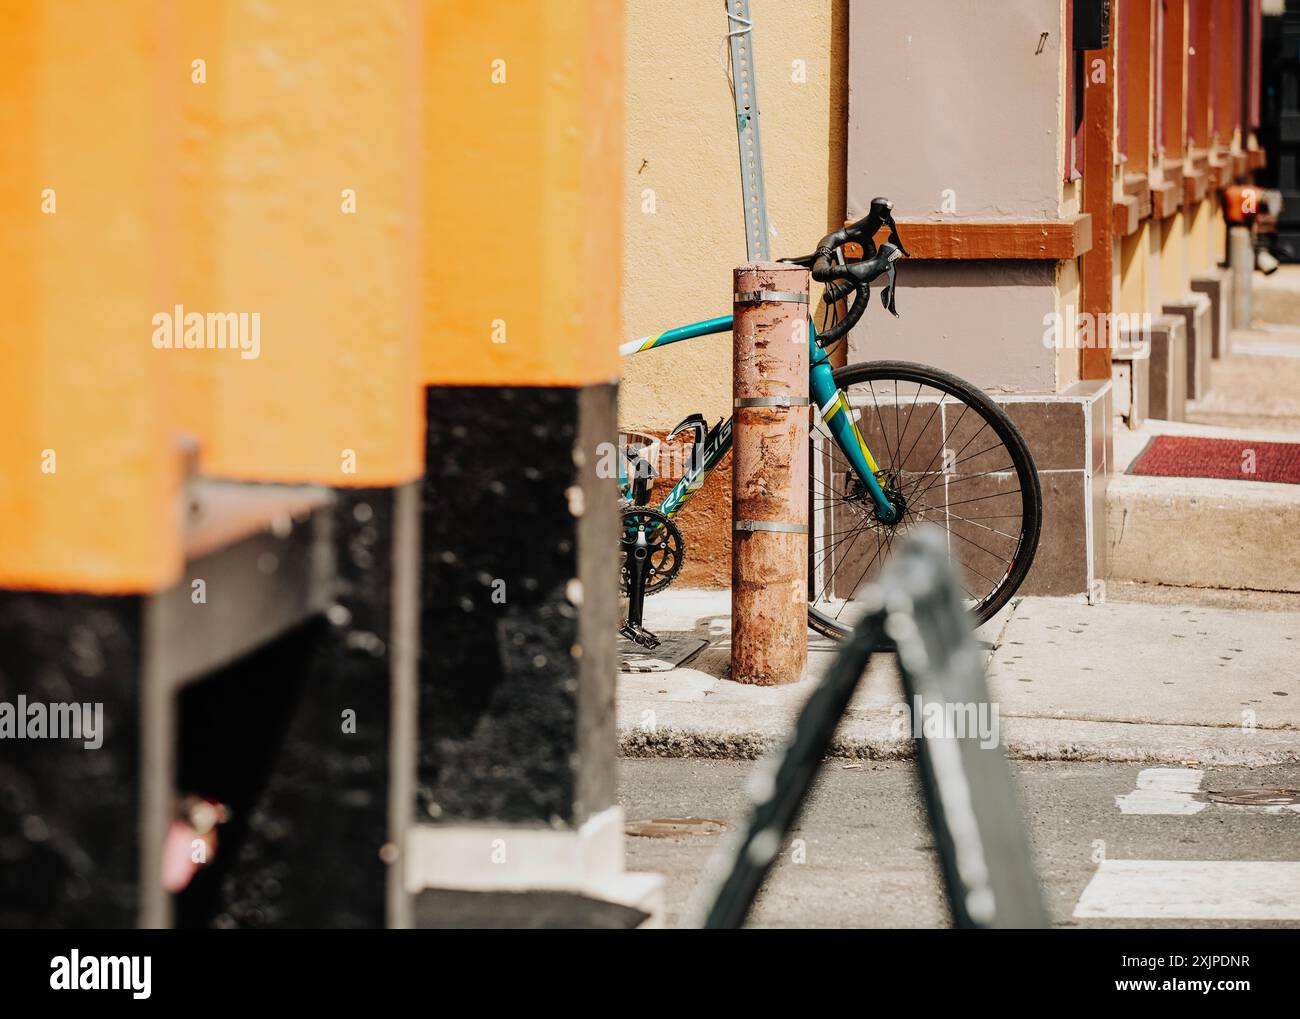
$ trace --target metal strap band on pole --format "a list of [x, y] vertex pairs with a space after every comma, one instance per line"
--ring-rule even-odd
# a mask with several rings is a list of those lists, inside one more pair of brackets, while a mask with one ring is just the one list
[[744, 305], [766, 303], [795, 303], [807, 305], [810, 297], [805, 293], [778, 291], [750, 291], [734, 294], [733, 304]]
[[777, 521], [768, 521], [739, 519], [734, 522], [734, 530], [750, 532], [759, 531], [800, 534], [808, 534], [808, 528], [805, 524]]
[[797, 407], [810, 405], [810, 400], [806, 398], [781, 395], [781, 396], [740, 397], [733, 399], [733, 408], [774, 407]]

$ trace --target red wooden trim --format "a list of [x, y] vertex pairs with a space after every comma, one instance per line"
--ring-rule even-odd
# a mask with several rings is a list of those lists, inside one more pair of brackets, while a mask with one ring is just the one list
[[1210, 0], [1188, 0], [1187, 75], [1186, 107], [1187, 111], [1186, 144], [1190, 147], [1207, 148], [1211, 140], [1211, 67], [1213, 46], [1210, 23], [1212, 9]]
[[1152, 213], [1151, 192], [1148, 173], [1125, 173], [1122, 182], [1123, 192], [1138, 199], [1140, 216], [1147, 219]]
[[1152, 154], [1151, 124], [1153, 68], [1153, 27], [1154, 13], [1153, 0], [1128, 0], [1119, 10], [1118, 30], [1121, 60], [1118, 75], [1120, 130], [1120, 147], [1126, 157], [1126, 168], [1132, 171], [1144, 172], [1149, 168]]
[[1249, 36], [1247, 68], [1247, 93], [1244, 126], [1250, 128], [1257, 128], [1260, 123], [1262, 64], [1262, 0], [1250, 0], [1248, 30]]
[[1243, 18], [1240, 0], [1219, 0], [1210, 7], [1213, 88], [1212, 93], [1212, 117], [1214, 138], [1223, 146], [1230, 145], [1235, 131], [1240, 121], [1241, 107], [1241, 59], [1244, 43], [1242, 34]]
[[1080, 142], [1075, 130], [1075, 99], [1078, 59], [1073, 47], [1073, 14], [1074, 0], [1065, 0], [1065, 51], [1064, 112], [1062, 135], [1064, 142], [1064, 181], [1068, 183], [1076, 179], [1079, 173], [1078, 158], [1078, 150]]
[[1109, 329], [1110, 313], [1114, 311], [1115, 244], [1105, 226], [1114, 222], [1115, 36], [1112, 32], [1107, 48], [1087, 51], [1085, 55], [1084, 128], [1085, 135], [1081, 209], [1100, 225], [1098, 241], [1081, 260], [1080, 312], [1093, 315], [1099, 326], [1095, 346], [1080, 347], [1080, 370], [1082, 379], [1109, 379], [1111, 375], [1111, 358]]
[[[1050, 220], [953, 220], [934, 221], [898, 219], [900, 236], [913, 258], [924, 260], [1010, 259], [1015, 260], [1071, 260], [1089, 250], [1092, 244], [1092, 219], [1085, 215], [1070, 219]], [[861, 258], [862, 251], [857, 245], [845, 245], [846, 257]], [[888, 233], [882, 230], [876, 240], [884, 240]]]
[[1115, 236], [1121, 237], [1128, 236], [1136, 232], [1141, 222], [1140, 205], [1138, 198], [1132, 195], [1125, 195], [1116, 199], [1113, 208], [1113, 218], [1112, 231]]
[[1202, 158], [1199, 154], [1192, 159], [1185, 161], [1183, 176], [1183, 204], [1189, 206], [1205, 198], [1209, 186], [1211, 171], [1211, 165], [1208, 161], [1208, 157]]
[[1182, 174], [1181, 163], [1176, 161], [1165, 166], [1166, 179], [1162, 182], [1151, 186], [1152, 209], [1152, 217], [1161, 221], [1171, 216], [1181, 207], [1183, 197]]
[[1161, 132], [1162, 150], [1167, 158], [1180, 158], [1184, 151], [1186, 105], [1185, 92], [1186, 50], [1186, 0], [1162, 0], [1161, 64], [1160, 77]]

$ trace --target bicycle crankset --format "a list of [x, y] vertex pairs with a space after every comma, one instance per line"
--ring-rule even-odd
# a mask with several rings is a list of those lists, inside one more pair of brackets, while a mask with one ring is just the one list
[[[621, 590], [624, 597], [631, 594], [631, 567], [628, 554], [638, 547], [644, 547], [646, 564], [644, 594], [649, 595], [656, 594], [670, 585], [679, 573], [685, 557], [685, 542], [680, 530], [673, 520], [658, 510], [644, 506], [629, 506], [623, 510], [621, 543], [624, 557], [621, 567]], [[646, 536], [642, 546], [640, 535]]]
[[620, 545], [623, 556], [621, 567], [621, 591], [628, 599], [628, 615], [619, 630], [623, 635], [646, 648], [655, 648], [660, 640], [642, 625], [644, 598], [665, 588], [675, 579], [684, 560], [684, 540], [678, 527], [667, 515], [652, 507], [631, 505], [622, 510]]

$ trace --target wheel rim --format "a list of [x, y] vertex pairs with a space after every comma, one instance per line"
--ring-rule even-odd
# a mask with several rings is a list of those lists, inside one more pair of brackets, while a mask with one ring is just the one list
[[814, 420], [810, 433], [810, 517], [809, 612], [815, 626], [833, 637], [847, 634], [860, 614], [852, 596], [879, 572], [907, 531], [924, 521], [944, 529], [966, 603], [980, 623], [997, 611], [1019, 582], [1037, 538], [1037, 488], [1027, 456], [998, 409], [971, 400], [937, 374], [872, 371], [850, 372], [853, 382], [838, 380], [879, 467], [882, 486], [904, 505], [902, 520], [895, 524], [880, 523], [866, 488], [847, 471], [847, 463], [821, 419]]

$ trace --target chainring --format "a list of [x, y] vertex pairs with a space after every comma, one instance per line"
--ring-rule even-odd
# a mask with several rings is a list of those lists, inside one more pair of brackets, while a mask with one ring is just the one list
[[659, 510], [647, 506], [625, 505], [621, 513], [621, 536], [620, 589], [623, 596], [630, 594], [630, 578], [627, 563], [627, 552], [636, 543], [638, 534], [644, 532], [649, 550], [645, 595], [655, 594], [668, 587], [677, 577], [685, 558], [685, 542], [682, 533], [673, 520]]

